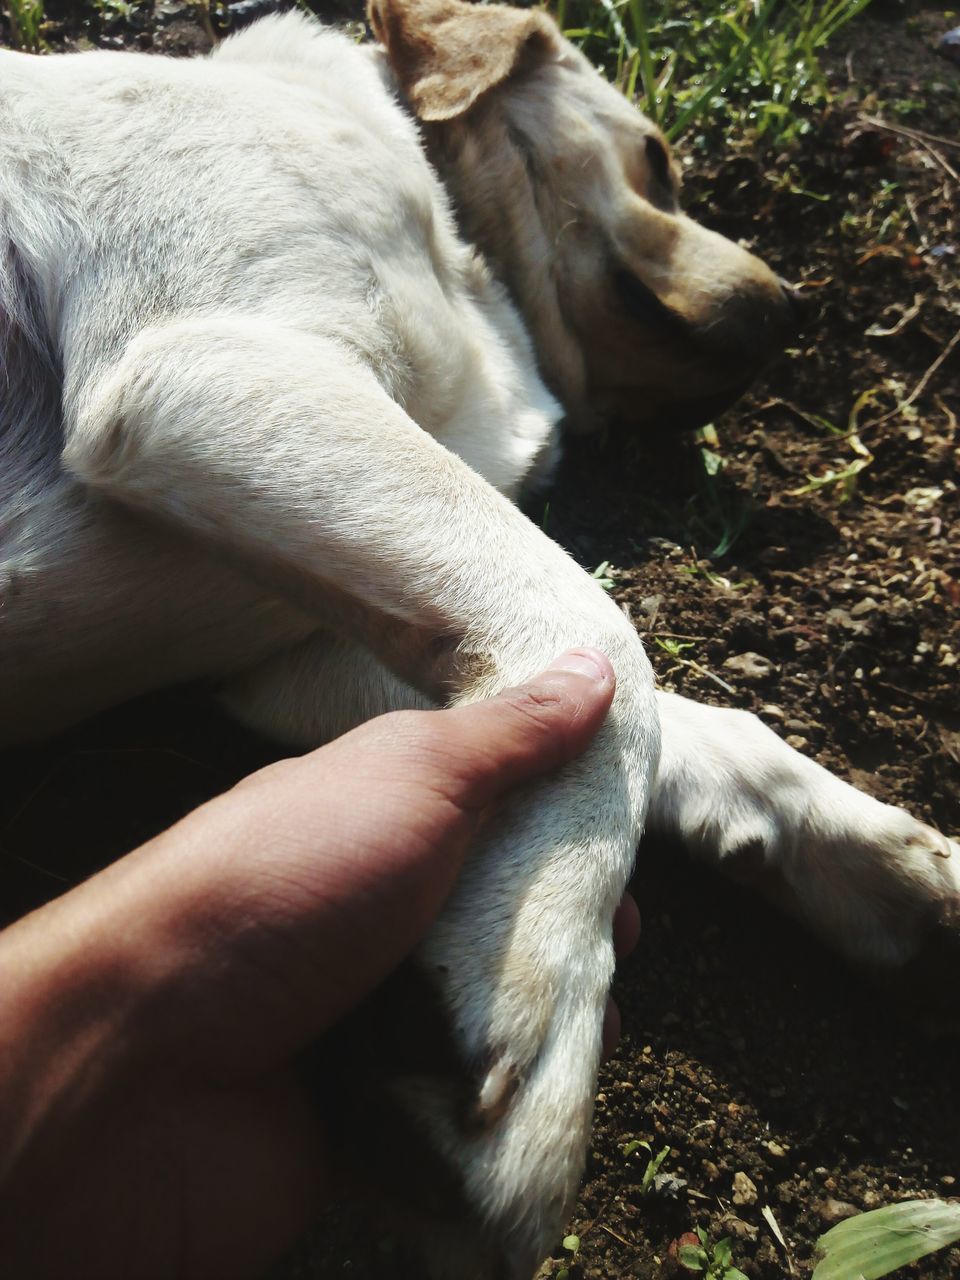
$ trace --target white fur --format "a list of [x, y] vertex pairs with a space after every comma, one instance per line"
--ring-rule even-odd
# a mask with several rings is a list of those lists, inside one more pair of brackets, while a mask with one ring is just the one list
[[[189, 677], [218, 676], [237, 715], [291, 742], [316, 743], [386, 709], [479, 698], [531, 675], [569, 644], [597, 644], [615, 661], [619, 685], [613, 712], [591, 751], [556, 778], [531, 789], [497, 819], [419, 957], [439, 982], [464, 1055], [487, 1066], [477, 1094], [488, 1128], [464, 1134], [452, 1101], [408, 1081], [403, 1099], [462, 1175], [479, 1232], [430, 1236], [436, 1275], [528, 1277], [562, 1225], [577, 1184], [589, 1128], [604, 999], [612, 969], [610, 926], [651, 796], [651, 821], [722, 864], [748, 848], [786, 902], [854, 956], [901, 963], [920, 947], [924, 916], [958, 901], [957, 847], [804, 761], [751, 718], [656, 694], [642, 646], [613, 602], [509, 502], [525, 479], [552, 466], [561, 397], [582, 420], [591, 395], [615, 402], [624, 382], [611, 363], [624, 334], [597, 350], [603, 246], [613, 243], [706, 332], [740, 333], [781, 305], [773, 276], [747, 254], [643, 197], [643, 173], [624, 186], [624, 161], [651, 130], [564, 44], [517, 87], [505, 85], [436, 152], [445, 183], [524, 315], [459, 231], [415, 124], [396, 102], [385, 57], [293, 15], [259, 23], [204, 61], [100, 53], [44, 59], [0, 52], [0, 335], [6, 393], [0, 403], [0, 702], [7, 741], [43, 734], [133, 693]], [[544, 182], [510, 150], [513, 135], [544, 142]], [[659, 384], [682, 356], [669, 352], [650, 376], [651, 407], [667, 393]], [[722, 374], [692, 373], [699, 396]], [[514, 163], [515, 183], [485, 180]], [[566, 233], [573, 200], [581, 229]]]

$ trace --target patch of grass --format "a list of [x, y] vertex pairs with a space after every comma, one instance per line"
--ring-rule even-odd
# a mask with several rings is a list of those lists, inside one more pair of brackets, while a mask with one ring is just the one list
[[555, 12], [561, 25], [631, 98], [639, 93], [640, 105], [671, 139], [685, 133], [706, 134], [736, 130], [783, 144], [814, 127], [808, 110], [829, 99], [829, 90], [819, 61], [821, 52], [843, 27], [866, 8], [870, 0], [705, 0], [663, 0], [653, 8], [644, 0], [557, 0]]
[[805, 484], [788, 492], [790, 496], [805, 496], [823, 489], [836, 487], [836, 494], [840, 502], [848, 501], [856, 493], [859, 475], [875, 460], [858, 435], [859, 416], [876, 398], [879, 389], [874, 388], [860, 393], [849, 414], [846, 430], [839, 429], [820, 415], [798, 411], [803, 418], [811, 424], [826, 431], [839, 442], [845, 442], [855, 456], [843, 465], [828, 466], [818, 475], [809, 475]]
[[895, 242], [911, 227], [909, 214], [899, 182], [881, 178], [878, 182], [869, 206], [864, 212], [846, 211], [841, 220], [841, 227], [846, 234], [854, 236], [861, 241], [875, 246]]
[[723, 480], [722, 474], [725, 464], [719, 449], [719, 442], [715, 429], [711, 425], [701, 431], [699, 441], [700, 472], [698, 490], [687, 502], [684, 541], [703, 549], [710, 560], [718, 560], [727, 555], [737, 543], [749, 525], [754, 513], [753, 496]]
[[129, 22], [134, 15], [135, 11], [142, 0], [95, 0], [96, 7], [102, 18], [108, 21], [119, 20]]
[[10, 26], [12, 40], [16, 48], [24, 51], [38, 53], [42, 47], [41, 30], [45, 17], [43, 0], [9, 0], [3, 7], [3, 12], [7, 18]]

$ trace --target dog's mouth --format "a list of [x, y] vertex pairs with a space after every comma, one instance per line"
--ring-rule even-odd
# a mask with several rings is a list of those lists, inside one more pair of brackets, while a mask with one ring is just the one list
[[662, 423], [665, 429], [686, 431], [700, 428], [706, 425], [730, 408], [745, 394], [752, 380], [747, 379], [733, 389], [688, 401], [681, 401], [667, 408], [662, 415]]
[[692, 431], [707, 425], [735, 404], [745, 394], [753, 379], [745, 379], [734, 387], [692, 399], [680, 400], [672, 397], [648, 398], [626, 389], [604, 397], [603, 412], [613, 426], [625, 429], [645, 428], [670, 432]]

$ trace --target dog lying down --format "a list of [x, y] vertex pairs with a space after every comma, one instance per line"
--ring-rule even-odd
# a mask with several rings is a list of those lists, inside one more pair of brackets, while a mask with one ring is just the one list
[[544, 13], [444, 0], [372, 0], [377, 46], [361, 46], [296, 14], [263, 20], [199, 61], [104, 53], [40, 58], [0, 52], [0, 347], [6, 389], [0, 407], [0, 694], [7, 740], [43, 735], [132, 694], [194, 677], [217, 677], [235, 715], [286, 743], [314, 745], [384, 710], [475, 700], [529, 676], [569, 645], [596, 645], [612, 657], [619, 678], [614, 710], [592, 749], [560, 776], [526, 791], [492, 828], [416, 960], [439, 994], [472, 1090], [469, 1111], [441, 1072], [393, 1080], [390, 1097], [443, 1163], [464, 1210], [423, 1233], [431, 1275], [526, 1280], [557, 1237], [575, 1194], [590, 1124], [604, 1003], [612, 969], [611, 922], [643, 825], [679, 839], [696, 855], [753, 882], [855, 961], [901, 972], [959, 924], [960, 848], [902, 812], [861, 794], [789, 748], [749, 714], [710, 708], [656, 690], [639, 638], [603, 590], [510, 503], [527, 481], [548, 476], [558, 454], [558, 423], [583, 432], [599, 421], [702, 423], [735, 397], [793, 330], [792, 296], [758, 259], [679, 213], [676, 172], [663, 139], [560, 35]]

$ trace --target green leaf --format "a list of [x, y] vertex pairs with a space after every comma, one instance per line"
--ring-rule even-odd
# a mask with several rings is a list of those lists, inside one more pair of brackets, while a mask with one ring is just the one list
[[682, 1266], [691, 1271], [704, 1271], [708, 1267], [709, 1261], [706, 1251], [701, 1247], [689, 1245], [683, 1245], [678, 1249], [677, 1256], [678, 1260]]
[[563, 1248], [575, 1256], [578, 1253], [581, 1243], [579, 1236], [572, 1234], [564, 1238], [562, 1242]]
[[715, 1265], [719, 1265], [721, 1269], [728, 1269], [731, 1262], [732, 1256], [732, 1250], [730, 1237], [721, 1239], [714, 1247], [713, 1252], [713, 1261]]
[[603, 561], [590, 575], [604, 590], [609, 591], [614, 587], [617, 576], [617, 571], [613, 569], [609, 561]]
[[865, 1213], [839, 1223], [818, 1240], [818, 1248], [824, 1255], [813, 1274], [813, 1280], [877, 1280], [900, 1267], [960, 1240], [960, 1205], [938, 1200], [915, 1200], [902, 1202]]
[[[668, 1144], [655, 1155], [651, 1155], [641, 1181], [641, 1193], [646, 1194], [650, 1191], [660, 1167], [670, 1152], [671, 1148]], [[651, 1150], [650, 1145], [645, 1143], [647, 1150]]]
[[724, 465], [724, 461], [720, 454], [704, 446], [700, 450], [701, 458], [705, 473], [709, 476], [716, 476]]

